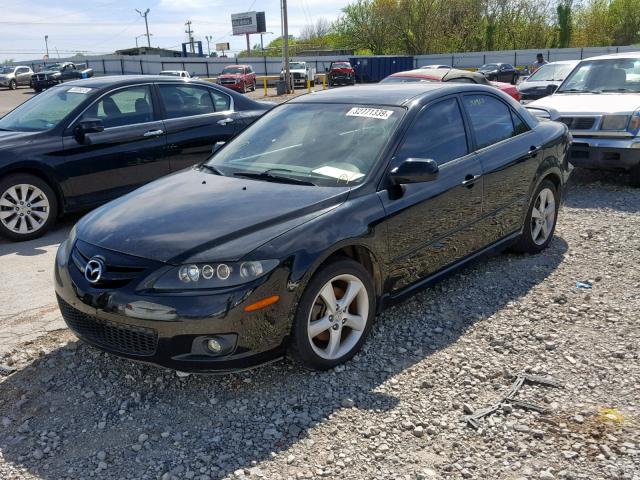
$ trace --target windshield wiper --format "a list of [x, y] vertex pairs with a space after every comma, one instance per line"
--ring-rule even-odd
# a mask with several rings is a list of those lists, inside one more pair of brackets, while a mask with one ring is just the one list
[[217, 168], [211, 165], [204, 163], [202, 164], [200, 164], [200, 168], [203, 168], [217, 175], [224, 176], [222, 172]]
[[291, 170], [283, 169], [269, 169], [262, 172], [238, 172], [234, 173], [234, 176], [259, 179], [267, 181], [285, 183], [301, 185], [312, 186], [316, 186], [315, 184], [306, 180], [298, 179], [290, 177], [279, 175], [275, 175], [270, 172], [276, 171], [291, 172]]
[[639, 93], [637, 92], [639, 91], [626, 88], [612, 88], [608, 89], [602, 89], [598, 91], [600, 92], [626, 92]]
[[557, 93], [593, 93], [597, 94], [602, 92], [595, 90], [582, 89], [570, 88], [572, 89], [568, 89], [558, 90]]

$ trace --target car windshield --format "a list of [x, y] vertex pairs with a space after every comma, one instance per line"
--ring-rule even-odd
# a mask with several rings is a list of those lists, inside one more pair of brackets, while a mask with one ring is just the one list
[[243, 67], [239, 67], [233, 66], [235, 67], [227, 67], [223, 69], [222, 74], [243, 74], [244, 72]]
[[0, 74], [6, 74], [13, 73], [16, 68], [17, 67], [9, 66], [3, 66], [5, 67], [0, 67]]
[[582, 92], [595, 93], [611, 92], [622, 93], [640, 93], [640, 59], [612, 58], [614, 59], [592, 60], [582, 61], [570, 74], [556, 92], [561, 93]]
[[421, 83], [419, 82], [429, 83], [436, 82], [436, 80], [421, 77], [409, 76], [388, 76], [379, 83]]
[[566, 77], [577, 64], [555, 64], [551, 63], [549, 64], [545, 64], [528, 77], [526, 81], [563, 81]]
[[479, 70], [494, 70], [499, 68], [497, 64], [486, 64], [482, 66], [481, 66]]
[[31, 132], [48, 130], [55, 127], [77, 107], [93, 93], [94, 89], [85, 87], [57, 86], [33, 97], [0, 119], [0, 130]]
[[342, 62], [340, 63], [334, 63], [332, 64], [332, 68], [351, 68], [351, 67], [350, 63]]
[[304, 69], [306, 68], [306, 64], [302, 62], [290, 62], [289, 64], [289, 68], [292, 69]]
[[62, 64], [56, 63], [54, 64], [46, 65], [44, 68], [44, 70], [53, 70], [58, 71], [62, 68]]
[[206, 166], [227, 176], [256, 177], [269, 181], [286, 179], [322, 186], [343, 186], [361, 183], [367, 177], [404, 114], [406, 109], [397, 107], [344, 104], [317, 104], [306, 103], [284, 105], [273, 110], [254, 123], [206, 162]]

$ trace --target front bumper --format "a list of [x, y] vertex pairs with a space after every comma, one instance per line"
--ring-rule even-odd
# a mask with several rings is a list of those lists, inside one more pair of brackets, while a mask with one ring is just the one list
[[[125, 287], [109, 289], [94, 288], [70, 259], [71, 247], [68, 241], [61, 245], [56, 256], [55, 269], [55, 290], [63, 317], [71, 330], [84, 341], [100, 349], [122, 357], [181, 371], [223, 373], [247, 369], [279, 358], [284, 355], [291, 326], [291, 314], [294, 303], [294, 294], [287, 290], [288, 269], [280, 266], [270, 274], [250, 284], [228, 288], [223, 291], [163, 293], [136, 289], [137, 281]], [[275, 294], [280, 296], [280, 301], [263, 309], [248, 313], [243, 310], [244, 306]], [[213, 337], [222, 338], [229, 347], [223, 354], [215, 355], [204, 348], [207, 339]]]
[[243, 84], [241, 83], [219, 83], [219, 85], [237, 91], [242, 91], [242, 88]]
[[5, 78], [1, 79], [0, 80], [0, 86], [7, 87], [9, 86], [11, 79]]
[[33, 88], [42, 88], [42, 89], [51, 87], [57, 85], [62, 81], [58, 79], [48, 79], [46, 80], [41, 80], [33, 81], [33, 79], [30, 83], [30, 87]]
[[640, 138], [626, 138], [620, 139], [589, 137], [582, 137], [579, 132], [572, 133], [573, 137], [573, 142], [569, 154], [569, 161], [575, 166], [584, 168], [608, 170], [628, 170], [640, 164]]

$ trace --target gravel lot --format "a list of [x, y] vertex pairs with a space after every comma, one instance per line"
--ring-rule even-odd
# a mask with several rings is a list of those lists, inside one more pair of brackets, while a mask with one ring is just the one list
[[[326, 373], [310, 372], [287, 360], [243, 374], [178, 377], [175, 373], [118, 359], [77, 342], [66, 329], [39, 335], [0, 356], [0, 479], [65, 478], [190, 479], [249, 478], [278, 479], [319, 478], [354, 479], [640, 479], [640, 191], [626, 187], [624, 176], [576, 171], [566, 206], [561, 211], [557, 233], [550, 249], [537, 256], [503, 254], [479, 261], [440, 284], [381, 314], [363, 352], [345, 366]], [[62, 225], [51, 240], [23, 248], [0, 243], [0, 276], [4, 281], [2, 299], [23, 305], [46, 303], [51, 267], [47, 261], [69, 225]], [[525, 372], [550, 377], [564, 385], [560, 388], [525, 385], [516, 397], [547, 408], [548, 413], [538, 413], [507, 404], [481, 421], [479, 431], [464, 424], [464, 414], [492, 404], [509, 391], [515, 375]], [[34, 281], [14, 286], [20, 270], [34, 276]], [[0, 315], [0, 334], [13, 315]], [[594, 283], [591, 289], [576, 289], [576, 281]]]

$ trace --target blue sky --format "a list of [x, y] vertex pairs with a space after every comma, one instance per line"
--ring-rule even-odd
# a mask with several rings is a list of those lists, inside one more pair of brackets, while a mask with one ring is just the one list
[[[213, 35], [213, 42], [229, 42], [233, 51], [244, 50], [246, 43], [245, 37], [231, 37], [230, 14], [251, 10], [265, 11], [268, 30], [277, 35], [265, 35], [265, 43], [279, 35], [281, 29], [279, 0], [47, 0], [1, 0], [0, 31], [0, 61], [9, 58], [22, 60], [42, 58], [45, 48], [43, 35], [48, 35], [50, 56], [55, 57], [56, 47], [62, 57], [77, 51], [104, 53], [135, 46], [135, 36], [145, 33], [144, 21], [135, 11], [150, 8], [149, 19], [152, 46], [158, 46], [179, 49], [182, 42], [186, 41], [185, 22], [191, 20], [196, 40], [202, 40], [206, 51], [205, 35]], [[322, 17], [332, 21], [340, 15], [342, 7], [348, 4], [349, 0], [288, 0], [290, 32], [295, 35], [303, 27]], [[259, 43], [259, 35], [254, 35], [251, 40], [252, 44]], [[141, 36], [138, 41], [142, 44], [147, 40]]]

